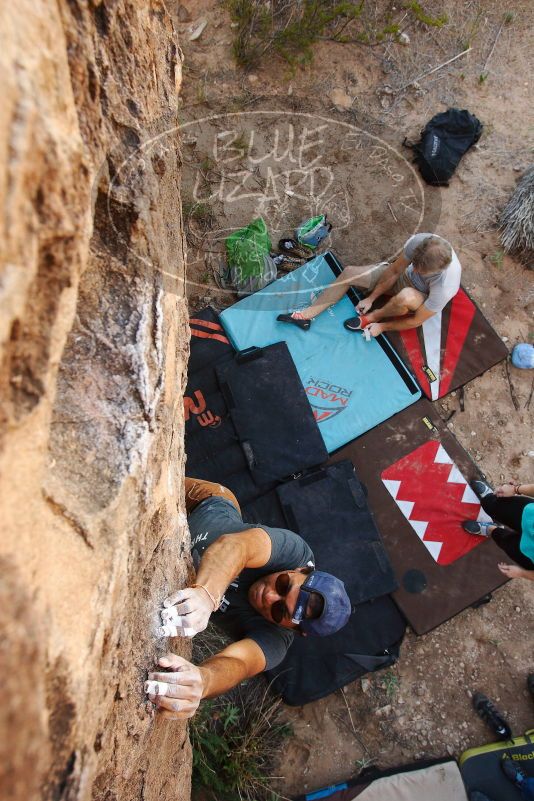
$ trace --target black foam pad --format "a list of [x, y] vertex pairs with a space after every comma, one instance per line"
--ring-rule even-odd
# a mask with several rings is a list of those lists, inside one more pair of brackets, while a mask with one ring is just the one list
[[397, 586], [389, 560], [367, 504], [365, 489], [357, 477], [352, 464], [348, 461], [307, 473], [300, 478], [284, 483], [243, 510], [243, 520], [252, 523], [285, 527], [296, 531], [307, 541], [314, 553], [317, 569], [333, 573], [343, 580], [353, 605], [353, 611], [349, 622], [340, 632], [328, 637], [296, 637], [283, 663], [267, 674], [287, 704], [298, 705], [321, 698], [367, 672], [392, 663], [398, 653], [398, 646], [404, 632], [404, 619], [387, 594]]
[[283, 662], [275, 669], [267, 672], [267, 677], [272, 683], [273, 689], [281, 695], [286, 704], [298, 706], [320, 699], [371, 671], [389, 666], [396, 661], [406, 625], [403, 617], [390, 597], [386, 595], [356, 606], [347, 625], [340, 631], [328, 637], [305, 637], [296, 636]]
[[290, 354], [285, 343], [235, 354], [213, 310], [208, 308], [194, 314], [190, 320], [192, 338], [187, 389], [184, 396], [185, 436], [188, 475], [222, 483], [234, 492], [241, 504], [245, 504], [272, 488], [289, 475], [325, 461], [327, 452]]
[[196, 373], [220, 360], [225, 355], [232, 355], [235, 351], [219, 321], [219, 317], [216, 311], [210, 307], [194, 313], [189, 321], [191, 334], [191, 346], [189, 364], [189, 375]]
[[260, 484], [286, 477], [303, 469], [320, 464], [328, 458], [326, 448], [293, 361], [286, 344], [281, 342], [263, 348], [239, 353], [232, 361], [217, 365], [216, 371], [220, 386], [229, 407], [230, 415], [241, 442], [248, 444], [251, 471], [256, 481]]

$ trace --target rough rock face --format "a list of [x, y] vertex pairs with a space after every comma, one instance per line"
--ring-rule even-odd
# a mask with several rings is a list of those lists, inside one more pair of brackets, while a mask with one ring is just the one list
[[[163, 2], [153, 0], [20, 0], [2, 5], [0, 24], [3, 101], [0, 110], [0, 249], [0, 491], [2, 506], [0, 605], [3, 636], [0, 642], [0, 669], [4, 684], [0, 737], [0, 795], [7, 799], [153, 799], [178, 801], [189, 797], [190, 752], [185, 724], [160, 722], [145, 705], [142, 683], [159, 647], [153, 636], [157, 605], [169, 591], [185, 584], [188, 568], [185, 516], [180, 511], [184, 455], [181, 398], [189, 337], [184, 296], [184, 259], [180, 210], [180, 142], [175, 126], [181, 62], [172, 21]], [[175, 651], [189, 655], [178, 641]]]

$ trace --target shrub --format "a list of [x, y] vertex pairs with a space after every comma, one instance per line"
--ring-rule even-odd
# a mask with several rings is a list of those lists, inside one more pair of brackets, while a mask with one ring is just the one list
[[[257, 677], [241, 684], [223, 696], [202, 702], [197, 713], [190, 721], [190, 734], [193, 753], [193, 790], [202, 790], [217, 801], [275, 801], [281, 797], [273, 790], [271, 771], [282, 742], [291, 732], [290, 726], [280, 721], [280, 698], [275, 698], [262, 677]], [[211, 625], [204, 633], [195, 638], [195, 661], [201, 660], [223, 648], [227, 641]]]

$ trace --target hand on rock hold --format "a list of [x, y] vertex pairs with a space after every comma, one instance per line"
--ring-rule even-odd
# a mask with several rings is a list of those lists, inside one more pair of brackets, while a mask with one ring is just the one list
[[149, 692], [148, 697], [156, 706], [161, 717], [173, 720], [188, 719], [194, 715], [203, 696], [203, 682], [200, 669], [186, 659], [169, 652], [158, 660], [158, 666], [164, 670], [160, 672], [150, 672], [148, 676], [149, 682], [144, 686], [151, 685], [148, 689], [153, 689], [153, 682], [160, 682], [160, 688], [166, 693], [159, 692], [155, 694]]
[[214, 608], [214, 603], [210, 594], [203, 587], [191, 587], [179, 591], [165, 599], [162, 615], [163, 622], [167, 623], [165, 611], [175, 609], [176, 615], [169, 619], [177, 628], [177, 636], [192, 637], [206, 628]]

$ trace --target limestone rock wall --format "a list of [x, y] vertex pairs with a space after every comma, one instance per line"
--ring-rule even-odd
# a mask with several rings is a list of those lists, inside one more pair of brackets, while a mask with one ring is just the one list
[[[0, 484], [2, 535], [0, 545], [0, 667], [4, 688], [0, 724], [0, 794], [3, 799], [59, 801], [76, 799], [180, 801], [189, 797], [190, 752], [185, 724], [159, 722], [145, 705], [142, 684], [159, 646], [154, 637], [157, 602], [188, 579], [187, 530], [181, 507], [183, 460], [182, 394], [189, 338], [183, 288], [185, 271], [180, 210], [180, 149], [176, 113], [181, 77], [181, 56], [171, 18], [162, 0], [21, 0], [2, 4], [0, 12], [0, 60], [3, 89], [0, 120]], [[186, 647], [177, 642], [176, 651], [188, 657]]]

